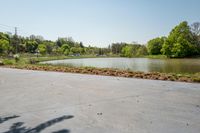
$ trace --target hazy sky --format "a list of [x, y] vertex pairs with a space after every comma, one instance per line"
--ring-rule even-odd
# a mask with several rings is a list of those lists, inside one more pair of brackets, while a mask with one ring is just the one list
[[19, 27], [19, 34], [27, 36], [31, 34], [41, 35], [46, 39], [55, 40], [59, 37], [66, 37], [71, 36], [77, 41], [81, 41], [85, 44], [95, 45], [100, 47], [104, 47], [113, 42], [131, 42], [136, 41], [144, 44], [150, 39], [159, 36], [168, 35], [171, 29], [180, 22], [185, 20], [191, 23], [196, 21], [200, 21], [200, 0], [0, 0], [0, 31], [9, 31], [13, 32], [13, 28], [2, 26], [2, 24]]

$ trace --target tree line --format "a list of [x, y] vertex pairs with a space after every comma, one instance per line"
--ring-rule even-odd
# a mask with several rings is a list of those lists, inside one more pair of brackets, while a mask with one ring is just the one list
[[41, 36], [30, 35], [30, 37], [26, 37], [8, 34], [0, 32], [0, 56], [6, 56], [18, 53], [28, 53], [46, 55], [67, 55], [65, 56], [74, 55], [78, 55], [76, 56], [83, 55], [116, 55], [126, 57], [133, 57], [149, 55], [165, 55], [171, 58], [200, 56], [200, 23], [196, 22], [189, 26], [185, 20], [178, 25], [173, 28], [167, 37], [158, 37], [148, 41], [147, 45], [143, 45], [135, 43], [113, 43], [106, 48], [101, 48], [88, 46], [88, 47], [84, 46], [82, 42], [78, 42], [74, 41], [72, 37], [58, 38], [56, 41], [46, 40]]
[[65, 56], [72, 55], [83, 55], [85, 54], [90, 55], [94, 55], [108, 53], [107, 50], [108, 49], [94, 47], [88, 46], [90, 47], [85, 47], [82, 42], [75, 42], [71, 37], [59, 38], [55, 41], [56, 42], [49, 40], [43, 40], [45, 39], [41, 36], [38, 36], [32, 35], [29, 37], [25, 37], [14, 35], [3, 33], [1, 31], [0, 36], [0, 55], [3, 56], [7, 56], [15, 54], [28, 53], [32, 54], [51, 55], [67, 55]]

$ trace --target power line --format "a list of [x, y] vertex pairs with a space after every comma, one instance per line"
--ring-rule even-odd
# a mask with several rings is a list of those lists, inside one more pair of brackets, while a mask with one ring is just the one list
[[10, 26], [4, 24], [0, 24], [1, 28], [5, 30], [5, 29], [10, 28], [11, 28], [15, 31], [14, 32], [15, 37], [14, 35], [15, 40], [14, 38], [15, 41], [13, 43], [15, 46], [15, 50], [17, 54], [18, 52], [18, 46], [20, 42], [19, 41], [17, 33], [18, 27]]
[[7, 32], [13, 32], [13, 29], [6, 27], [4, 27], [0, 25], [0, 31]]
[[[4, 29], [4, 32], [6, 29], [6, 32], [12, 31], [13, 32], [14, 30], [14, 34], [17, 35], [18, 27], [11, 26], [3, 24], [0, 24], [0, 28], [3, 29]], [[8, 31], [8, 29], [9, 29], [9, 30]], [[12, 30], [11, 31], [11, 29], [12, 29]]]
[[5, 27], [14, 28], [14, 26], [9, 26], [4, 24], [0, 24], [0, 25]]
[[0, 22], [0, 32], [1, 30], [5, 32], [10, 32], [14, 34], [15, 35], [19, 35], [17, 34], [28, 36], [32, 35], [34, 33], [27, 32], [21, 28], [19, 30], [19, 27], [13, 26], [2, 24]]
[[2, 29], [0, 27], [0, 33], [1, 31], [4, 32], [10, 32], [8, 30]]
[[17, 27], [15, 27], [15, 35], [17, 35]]
[[10, 30], [14, 28], [10, 28], [6, 27], [0, 25], [0, 28], [3, 29]]

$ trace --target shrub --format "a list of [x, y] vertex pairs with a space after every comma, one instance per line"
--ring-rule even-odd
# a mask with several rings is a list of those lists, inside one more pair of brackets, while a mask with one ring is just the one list
[[4, 59], [3, 62], [4, 65], [11, 65], [15, 64], [14, 60]]
[[39, 62], [37, 59], [31, 58], [29, 60], [30, 65], [31, 64], [35, 64]]
[[15, 62], [17, 62], [21, 59], [20, 58], [19, 54], [16, 54], [13, 56], [15, 60]]

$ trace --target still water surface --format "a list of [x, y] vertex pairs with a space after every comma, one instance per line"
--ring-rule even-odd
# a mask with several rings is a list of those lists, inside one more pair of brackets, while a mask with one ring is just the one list
[[82, 59], [75, 59], [57, 60], [44, 62], [42, 63], [53, 64], [58, 64], [76, 66], [78, 67], [83, 66], [89, 66], [103, 68], [116, 68], [126, 70], [128, 69], [134, 71], [153, 72], [163, 72], [168, 73], [172, 72], [181, 73], [193, 73], [200, 72], [200, 59], [158, 59], [140, 58], [86, 58]]

